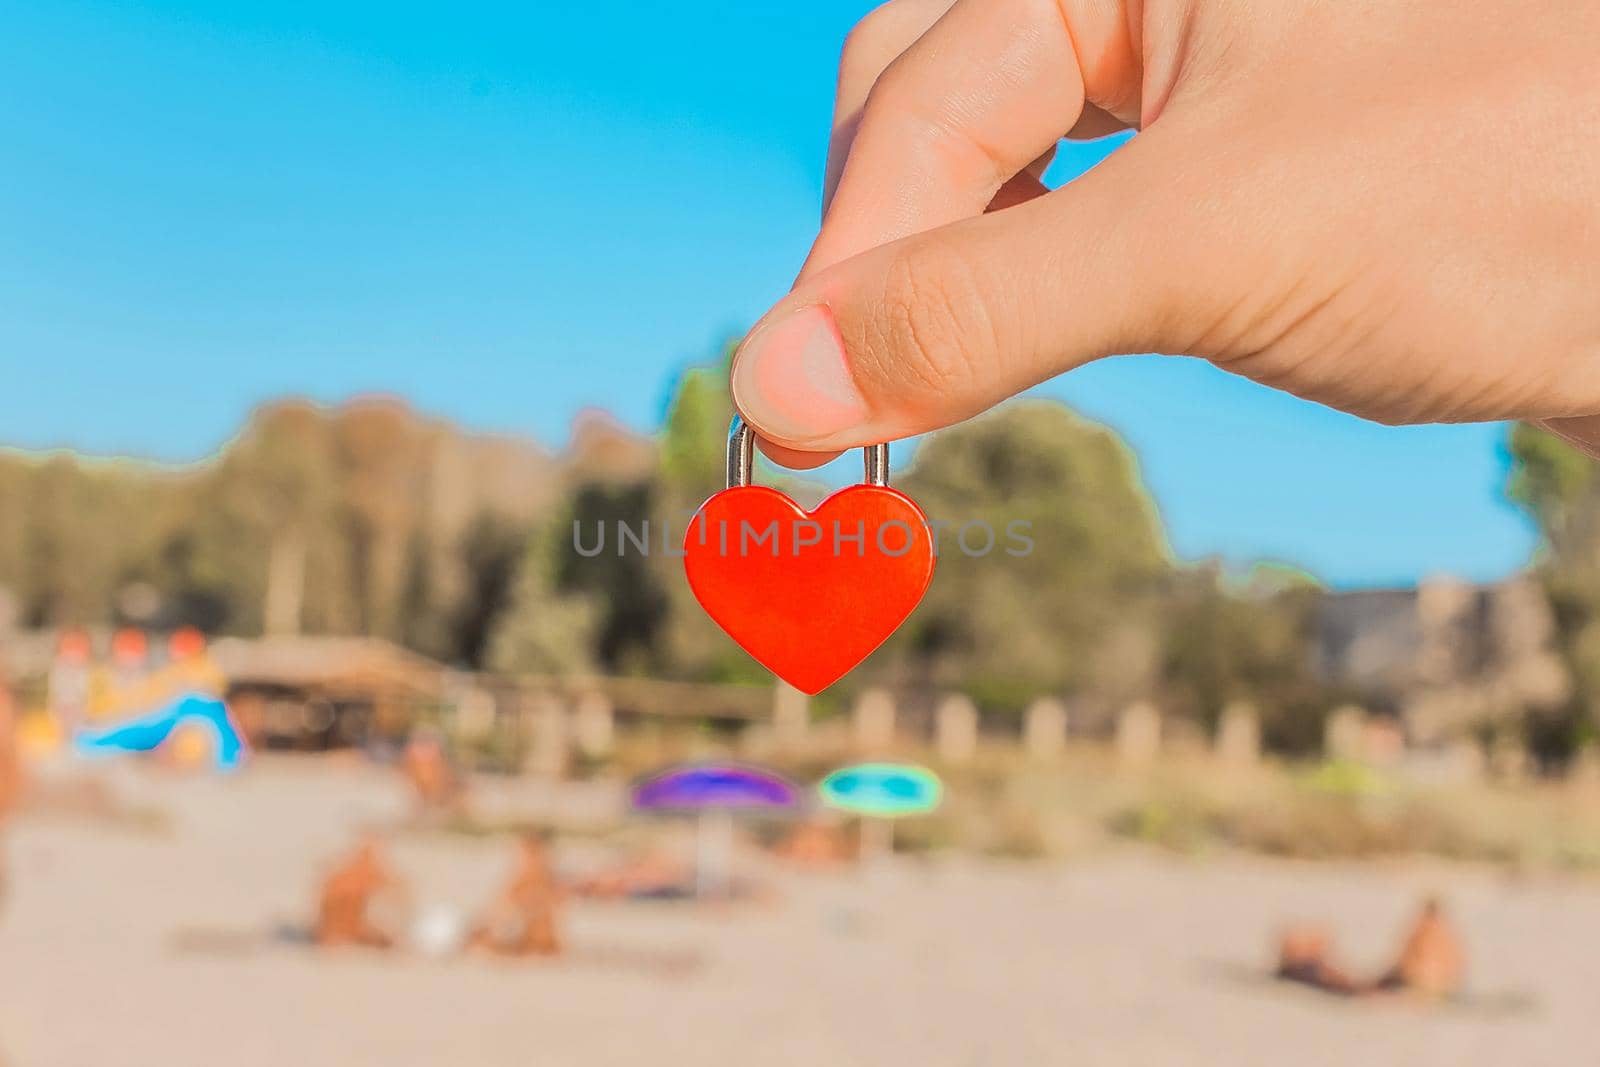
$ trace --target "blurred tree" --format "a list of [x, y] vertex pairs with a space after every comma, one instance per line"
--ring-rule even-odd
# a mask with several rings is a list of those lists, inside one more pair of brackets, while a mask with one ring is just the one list
[[419, 473], [426, 470], [423, 451], [425, 430], [406, 408], [394, 402], [370, 401], [350, 406], [332, 425], [334, 450], [338, 460], [343, 501], [343, 512], [357, 616], [354, 626], [362, 632], [397, 640], [402, 638], [400, 595], [404, 580], [407, 545], [420, 520]]
[[19, 603], [22, 621], [30, 626], [102, 622], [111, 616], [119, 587], [149, 569], [161, 522], [168, 513], [176, 484], [172, 474], [112, 461], [79, 462], [64, 453], [38, 460], [22, 457], [6, 460], [9, 471], [0, 486], [7, 497], [0, 505], [13, 515], [2, 527], [0, 582], [10, 586]]
[[1529, 513], [1539, 526], [1548, 552], [1569, 564], [1586, 551], [1596, 556], [1589, 564], [1600, 562], [1600, 544], [1596, 544], [1596, 534], [1600, 529], [1600, 487], [1596, 481], [1596, 462], [1556, 436], [1525, 424], [1514, 425], [1507, 445], [1512, 461], [1507, 487], [1508, 497]]
[[557, 588], [563, 557], [571, 551], [570, 523], [558, 521], [544, 525], [528, 542], [509, 598], [510, 604], [488, 636], [486, 662], [497, 671], [559, 675], [579, 675], [595, 672], [601, 608], [599, 598], [580, 593], [560, 593]]
[[[593, 655], [603, 669], [618, 673], [664, 673], [669, 667], [660, 654], [663, 634], [669, 615], [669, 600], [649, 555], [659, 549], [650, 527], [653, 487], [650, 480], [617, 485], [590, 481], [575, 488], [569, 507], [564, 548], [554, 558], [555, 589], [562, 594], [588, 596], [599, 609]], [[579, 552], [580, 540], [587, 550]]]
[[464, 536], [460, 552], [461, 561], [467, 575], [467, 587], [449, 627], [452, 645], [449, 658], [470, 667], [481, 667], [487, 664], [493, 631], [512, 606], [517, 574], [530, 539], [524, 525], [500, 516], [485, 513], [477, 518]]
[[[241, 633], [376, 632], [446, 659], [459, 656], [458, 637], [480, 652], [495, 604], [482, 603], [486, 585], [503, 582], [507, 556], [520, 557], [526, 530], [552, 506], [560, 478], [552, 459], [532, 445], [507, 438], [472, 437], [418, 416], [394, 401], [362, 401], [331, 410], [292, 400], [265, 406], [213, 460], [190, 468], [169, 469], [133, 462], [0, 453], [0, 583], [10, 587], [28, 624], [120, 622], [124, 605], [142, 606], [129, 620], [159, 626], [186, 623]], [[481, 535], [490, 524], [514, 530], [515, 548], [491, 548]]]
[[[265, 406], [213, 461], [185, 470], [0, 454], [0, 584], [12, 589], [29, 624], [112, 621], [130, 585], [155, 593], [159, 623], [192, 622], [239, 632], [376, 633], [462, 665], [521, 671], [645, 673], [665, 678], [761, 683], [769, 676], [709, 621], [688, 592], [679, 552], [694, 509], [722, 487], [731, 404], [726, 387], [729, 348], [715, 364], [691, 369], [678, 381], [659, 440], [643, 440], [599, 413], [581, 417], [560, 460], [513, 438], [474, 438], [385, 400], [327, 409], [296, 401]], [[1025, 400], [927, 438], [899, 484], [939, 523], [940, 565], [927, 601], [903, 630], [828, 698], [839, 704], [859, 685], [884, 682], [926, 691], [964, 689], [989, 709], [1019, 709], [1038, 693], [1075, 696], [1109, 709], [1136, 697], [1158, 697], [1174, 711], [1207, 723], [1230, 698], [1257, 700], [1269, 738], [1298, 738], [1317, 693], [1303, 672], [1306, 608], [1317, 592], [1280, 576], [1231, 585], [1211, 569], [1175, 568], [1132, 455], [1115, 435], [1053, 403]], [[1522, 452], [1513, 490], [1548, 530], [1551, 587], [1572, 590], [1567, 616], [1588, 627], [1573, 649], [1600, 664], [1600, 628], [1586, 622], [1600, 584], [1600, 512], [1587, 465], [1548, 440], [1517, 438]], [[765, 469], [761, 479], [813, 501], [822, 489]]]
[[356, 626], [356, 611], [348, 596], [350, 560], [339, 544], [339, 474], [325, 415], [309, 403], [289, 402], [263, 408], [205, 475], [195, 495], [194, 512], [187, 524], [200, 542], [198, 557], [184, 581], [226, 590], [232, 605], [233, 626], [241, 631], [293, 634], [306, 630], [348, 631]]
[[414, 528], [410, 533], [405, 555], [403, 578], [398, 601], [398, 611], [401, 642], [410, 648], [447, 662], [460, 662], [456, 655], [458, 634], [452, 624], [455, 620], [436, 610], [434, 600], [438, 582], [433, 570], [433, 554], [422, 531]]
[[725, 346], [721, 360], [715, 365], [691, 367], [680, 378], [669, 405], [661, 440], [661, 475], [670, 491], [680, 495], [679, 503], [691, 502], [693, 508], [724, 484], [726, 445], [733, 409], [727, 386], [729, 365], [735, 345], [731, 343]]
[[662, 532], [651, 557], [651, 571], [666, 597], [666, 620], [658, 650], [662, 664], [671, 676], [699, 681], [757, 683], [769, 681], [771, 676], [727, 637], [702, 611], [686, 584], [680, 554], [693, 515], [704, 501], [725, 487], [728, 438], [734, 409], [728, 389], [728, 371], [735, 344], [728, 342], [715, 363], [688, 369], [679, 381], [668, 408], [661, 439], [661, 465], [657, 491], [651, 507], [652, 526]]
[[938, 531], [939, 564], [928, 597], [905, 629], [875, 659], [874, 666], [917, 684], [963, 689], [990, 707], [1021, 708], [1033, 695], [1099, 689], [1112, 700], [1147, 691], [1152, 680], [1156, 597], [1171, 566], [1155, 507], [1141, 483], [1133, 456], [1112, 432], [1050, 402], [1020, 401], [925, 439], [900, 487], [921, 504]]
[[1316, 607], [1323, 590], [1315, 580], [1291, 569], [1257, 566], [1243, 582], [1231, 581], [1213, 564], [1176, 574], [1163, 613], [1160, 701], [1165, 710], [1212, 730], [1229, 702], [1246, 701], [1258, 712], [1264, 742], [1279, 751], [1312, 752], [1321, 744], [1323, 719], [1336, 699], [1315, 675], [1312, 651]]
[[1514, 425], [1507, 444], [1512, 462], [1507, 488], [1508, 496], [1535, 520], [1544, 540], [1534, 567], [1549, 599], [1556, 626], [1558, 646], [1574, 683], [1572, 698], [1559, 714], [1537, 725], [1544, 757], [1558, 760], [1597, 735], [1594, 709], [1600, 708], [1600, 485], [1594, 461], [1552, 434], [1525, 424]]

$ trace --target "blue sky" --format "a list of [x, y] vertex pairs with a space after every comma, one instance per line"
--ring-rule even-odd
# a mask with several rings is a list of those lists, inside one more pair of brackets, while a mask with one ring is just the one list
[[[844, 33], [870, 4], [614, 3], [597, 19], [590, 4], [97, 2], [8, 3], [0, 66], [0, 443], [194, 460], [222, 444], [255, 402], [289, 392], [331, 400], [378, 388], [476, 428], [530, 433], [556, 446], [578, 408], [604, 405], [637, 429], [654, 429], [673, 376], [754, 318], [787, 287], [814, 231], [836, 53]], [[1503, 427], [1383, 429], [1255, 387], [1193, 361], [1140, 357], [1103, 362], [1040, 388], [1121, 430], [1136, 449], [1180, 555], [1290, 560], [1341, 586], [1389, 585], [1443, 572], [1490, 580], [1521, 565], [1535, 542], [1529, 526], [1501, 500]], [[1065, 152], [1053, 175], [1064, 180], [1106, 149], [1095, 145]]]

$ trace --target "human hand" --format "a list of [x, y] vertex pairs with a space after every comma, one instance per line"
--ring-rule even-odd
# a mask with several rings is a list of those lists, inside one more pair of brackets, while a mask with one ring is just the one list
[[[813, 467], [838, 451], [957, 423], [1040, 381], [1104, 355], [1151, 351], [1198, 356], [1258, 381], [1383, 423], [1534, 419], [1592, 450], [1600, 449], [1600, 77], [1595, 64], [1600, 5], [1543, 0], [1374, 0], [1364, 3], [1231, 0], [890, 0], [853, 30], [842, 57], [822, 228], [793, 291], [759, 322], [734, 358], [734, 401], [778, 461]], [[1059, 139], [1128, 127], [1143, 131], [1093, 171], [1053, 192], [1037, 180]]]

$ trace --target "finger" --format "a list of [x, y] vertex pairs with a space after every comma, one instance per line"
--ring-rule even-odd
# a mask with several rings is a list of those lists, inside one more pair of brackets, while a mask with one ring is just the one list
[[1132, 129], [1132, 124], [1097, 106], [1087, 105], [1079, 119], [1066, 136], [1073, 140], [1091, 140]]
[[846, 38], [841, 54], [830, 143], [824, 181], [823, 208], [825, 213], [832, 198], [858, 127], [862, 109], [873, 87], [886, 68], [902, 54], [948, 10], [954, 0], [889, 0], [862, 19]]
[[[830, 167], [827, 213], [821, 233], [800, 275], [801, 281], [838, 259], [947, 220], [1028, 202], [1047, 191], [1038, 179], [1054, 154], [1054, 145], [1082, 111], [1083, 91], [1064, 24], [1053, 4], [1031, 0], [998, 0], [986, 10], [967, 0], [939, 14], [931, 3], [915, 8], [910, 1], [883, 9], [877, 26], [859, 34], [859, 44], [846, 50], [849, 72], [842, 70]], [[784, 466], [805, 470], [830, 461], [837, 453], [822, 449], [794, 449], [758, 433], [762, 452]], [[1060, 75], [1068, 90], [1054, 94], [1059, 117], [1049, 120], [1051, 94], [1046, 92], [1038, 122], [1014, 122], [1010, 110], [1030, 97], [1036, 82], [1052, 83]], [[998, 119], [1000, 141], [1016, 162], [1003, 177], [994, 167], [1006, 168], [1009, 155], [986, 159], [984, 124]], [[877, 214], [871, 204], [887, 194], [877, 183], [898, 183], [908, 193], [900, 210]], [[892, 84], [885, 85], [886, 70], [877, 67], [897, 44], [909, 39], [914, 46], [885, 63], [900, 69]], [[1025, 16], [1044, 24], [1044, 47], [1036, 46], [1040, 35], [1010, 21]], [[959, 55], [947, 85], [940, 73], [952, 49]], [[838, 190], [847, 179], [855, 192], [841, 206]], [[1027, 73], [1020, 79], [1003, 75], [1009, 68]], [[1002, 68], [1000, 76], [983, 66], [990, 61]], [[910, 53], [926, 47], [933, 50], [917, 58]], [[1015, 48], [1015, 38], [1034, 43]], [[919, 25], [932, 13], [932, 27]]]
[[1045, 173], [1055, 157], [1057, 149], [1055, 145], [1051, 145], [1046, 151], [1029, 163], [1023, 172], [1041, 181]]
[[[1023, 203], [1043, 195], [1049, 191], [1040, 178], [1053, 159], [1055, 152], [1054, 147], [1031, 163], [1020, 173], [1002, 187], [988, 207], [988, 211], [997, 211]], [[823, 465], [840, 455], [839, 451], [809, 451], [789, 448], [757, 435], [757, 445], [764, 455], [776, 463], [787, 468], [800, 470], [813, 469]]]
[[1041, 180], [1025, 172], [1014, 177], [999, 189], [985, 210], [991, 212], [998, 211], [1024, 203], [1043, 195], [1050, 190]]
[[801, 277], [884, 243], [983, 212], [1004, 184], [1057, 142], [1077, 122], [1084, 105], [1084, 86], [1071, 36], [1056, 0], [960, 0], [882, 73], [869, 92], [824, 223]]
[[1056, 151], [1053, 147], [1004, 184], [991, 200], [986, 210], [992, 212], [1015, 206], [1043, 195], [1050, 190], [1041, 179], [1054, 157]]
[[824, 465], [842, 454], [842, 450], [817, 451], [788, 448], [758, 436], [757, 445], [763, 455], [780, 466], [795, 470], [810, 470]]
[[762, 437], [785, 448], [803, 451], [843, 449], [908, 436], [962, 420], [1049, 377], [1101, 355], [1141, 351], [1183, 351], [1192, 343], [1193, 307], [1214, 303], [1206, 265], [1217, 244], [1192, 217], [1192, 192], [1168, 188], [1185, 152], [1167, 149], [1148, 133], [1069, 186], [1005, 211], [965, 220], [852, 257], [803, 283], [763, 320], [734, 358], [732, 388], [736, 406]]
[[1577, 417], [1550, 418], [1534, 421], [1536, 425], [1554, 434], [1592, 458], [1600, 458], [1600, 416], [1581, 416]]
[[[841, 55], [823, 193], [823, 211], [826, 215], [855, 137], [866, 100], [882, 72], [946, 12], [954, 0], [889, 0], [864, 17], [847, 37]], [[808, 452], [787, 449], [758, 437], [758, 448], [774, 462], [793, 469], [811, 469], [831, 461], [838, 453]], [[807, 267], [803, 265], [800, 277], [804, 278]]]

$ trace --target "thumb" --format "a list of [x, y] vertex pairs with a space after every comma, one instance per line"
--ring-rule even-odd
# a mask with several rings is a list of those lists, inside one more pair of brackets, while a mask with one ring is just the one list
[[1015, 207], [958, 222], [872, 249], [807, 278], [759, 322], [737, 352], [731, 374], [732, 397], [743, 416], [778, 453], [832, 451], [901, 438], [961, 421], [1032, 385], [1100, 356], [1129, 352], [1181, 350], [1202, 331], [1186, 330], [1182, 305], [1190, 301], [1204, 241], [1182, 238], [1185, 225], [1194, 230], [1193, 205], [1142, 176], [1164, 173], [1148, 160], [1147, 132], [1066, 187]]

